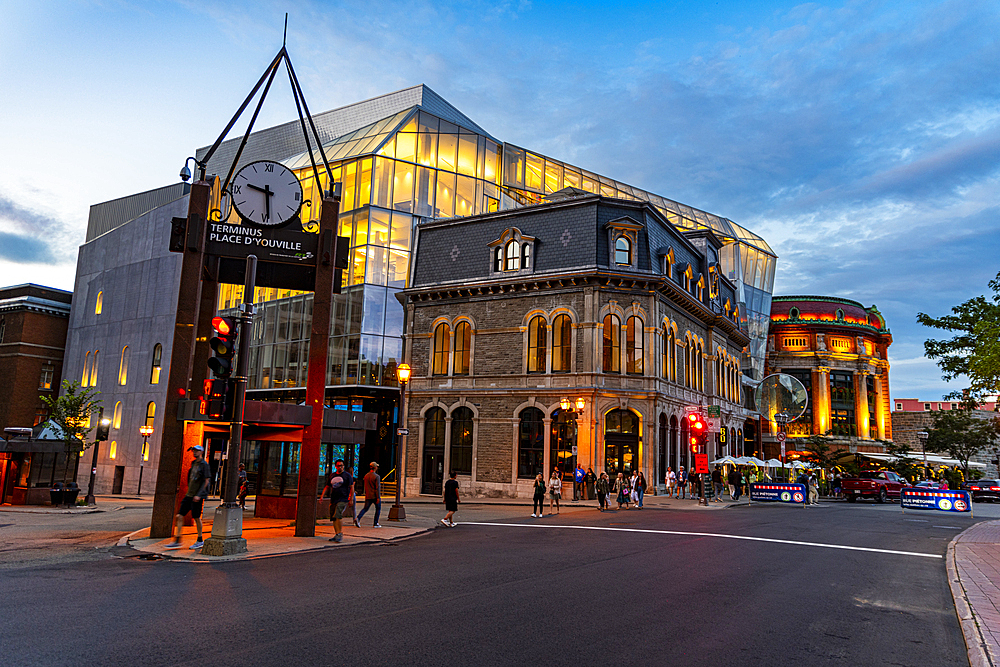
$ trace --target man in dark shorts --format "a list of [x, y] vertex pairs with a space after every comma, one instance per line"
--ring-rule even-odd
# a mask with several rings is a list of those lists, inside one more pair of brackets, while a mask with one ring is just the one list
[[207, 495], [211, 474], [210, 466], [204, 458], [204, 448], [198, 444], [187, 449], [192, 452], [194, 457], [189, 471], [187, 491], [175, 520], [176, 526], [176, 535], [173, 541], [166, 546], [167, 549], [177, 549], [181, 547], [181, 538], [184, 518], [189, 512], [197, 527], [197, 541], [189, 548], [198, 550], [204, 545], [202, 531], [202, 523], [201, 519], [204, 501]]
[[441, 523], [452, 528], [456, 525], [453, 520], [453, 514], [457, 511], [459, 502], [458, 483], [456, 479], [457, 473], [453, 471], [449, 473], [450, 479], [445, 483], [443, 496], [447, 512], [446, 518], [441, 519]]
[[371, 506], [375, 506], [374, 528], [381, 528], [379, 521], [381, 509], [381, 479], [377, 472], [378, 466], [378, 462], [370, 462], [370, 471], [364, 478], [364, 483], [365, 503], [363, 508], [360, 513], [356, 513], [354, 521], [355, 525], [359, 528], [361, 519]]
[[354, 479], [350, 472], [345, 469], [345, 465], [343, 459], [337, 459], [335, 463], [335, 471], [331, 476], [329, 484], [330, 488], [331, 515], [335, 529], [335, 536], [330, 541], [341, 542], [343, 538], [343, 529], [342, 520], [345, 509], [352, 502], [354, 490]]

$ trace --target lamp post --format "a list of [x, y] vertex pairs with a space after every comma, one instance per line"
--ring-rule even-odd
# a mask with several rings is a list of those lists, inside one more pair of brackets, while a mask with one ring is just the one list
[[148, 425], [143, 425], [138, 429], [143, 437], [143, 445], [140, 460], [140, 470], [137, 488], [137, 495], [141, 495], [141, 485], [143, 473], [144, 462], [148, 456], [148, 438], [154, 431], [153, 427]]
[[400, 398], [399, 421], [400, 426], [397, 430], [397, 446], [395, 466], [396, 478], [396, 492], [395, 503], [390, 509], [388, 519], [395, 521], [405, 520], [405, 510], [401, 503], [401, 491], [404, 480], [401, 474], [402, 468], [402, 460], [401, 456], [403, 439], [408, 433], [407, 429], [403, 426], [406, 422], [405, 413], [405, 389], [411, 374], [411, 367], [404, 363], [397, 366], [397, 377], [400, 384]]
[[88, 492], [84, 500], [88, 506], [96, 505], [94, 490], [96, 477], [99, 447], [100, 442], [108, 439], [108, 434], [112, 420], [103, 418], [103, 408], [99, 408], [98, 425], [93, 448], [92, 467], [89, 482]]
[[916, 434], [921, 443], [923, 458], [923, 470], [922, 479], [927, 480], [928, 478], [927, 453], [926, 450], [926, 444], [929, 437], [929, 433], [925, 431], [918, 431]]

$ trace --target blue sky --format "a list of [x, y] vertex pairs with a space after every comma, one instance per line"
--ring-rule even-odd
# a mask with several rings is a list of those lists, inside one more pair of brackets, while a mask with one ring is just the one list
[[[893, 332], [892, 396], [934, 399], [955, 387], [942, 382], [936, 365], [922, 357], [922, 341], [932, 334], [915, 324], [916, 311], [938, 314], [979, 293], [1000, 268], [995, 252], [1000, 246], [1000, 4], [984, 2], [709, 3], [367, 2], [105, 2], [3, 2], [0, 29], [0, 286], [30, 281], [70, 289], [89, 205], [175, 182], [184, 157], [212, 142], [280, 45], [284, 11], [290, 11], [288, 46], [310, 105], [316, 112], [424, 82], [495, 136], [732, 219], [764, 236], [780, 255], [774, 293], [838, 295], [879, 306]], [[285, 86], [272, 94], [259, 122], [261, 127], [295, 117]]]

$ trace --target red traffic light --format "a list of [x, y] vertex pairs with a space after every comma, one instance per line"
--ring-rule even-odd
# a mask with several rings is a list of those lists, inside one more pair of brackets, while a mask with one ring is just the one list
[[233, 323], [231, 319], [222, 317], [213, 317], [212, 324], [213, 328], [222, 336], [229, 336], [233, 328]]

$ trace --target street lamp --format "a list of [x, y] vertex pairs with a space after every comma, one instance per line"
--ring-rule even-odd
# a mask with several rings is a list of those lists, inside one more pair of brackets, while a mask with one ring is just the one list
[[96, 505], [94, 490], [96, 477], [99, 447], [100, 442], [107, 441], [111, 423], [110, 419], [103, 418], [103, 408], [100, 408], [98, 415], [98, 426], [96, 430], [95, 441], [93, 447], [92, 468], [89, 481], [88, 492], [84, 500], [88, 506]]
[[138, 429], [143, 437], [143, 445], [140, 460], [140, 470], [137, 491], [137, 495], [141, 495], [141, 486], [143, 471], [143, 467], [144, 461], [148, 459], [148, 438], [154, 431], [153, 427], [148, 425], [143, 425]]
[[928, 472], [927, 459], [926, 444], [929, 437], [929, 433], [925, 431], [918, 431], [916, 434], [921, 443], [923, 455], [923, 480], [928, 480]]
[[400, 384], [400, 398], [399, 421], [400, 426], [397, 430], [397, 446], [395, 467], [396, 479], [396, 493], [395, 502], [389, 513], [388, 520], [399, 521], [405, 520], [405, 510], [401, 503], [401, 492], [403, 481], [401, 473], [402, 467], [402, 461], [401, 457], [403, 437], [409, 433], [403, 426], [405, 422], [405, 389], [411, 375], [411, 367], [404, 363], [397, 366], [397, 377]]

